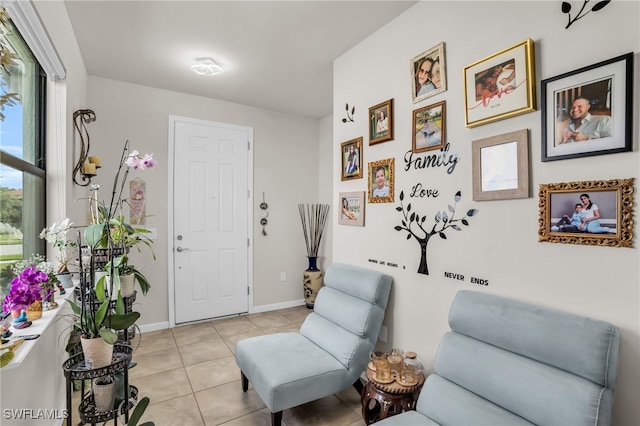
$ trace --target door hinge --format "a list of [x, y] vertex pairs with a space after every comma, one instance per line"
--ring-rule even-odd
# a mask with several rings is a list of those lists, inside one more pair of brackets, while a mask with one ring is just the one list
[[247, 190], [247, 197], [249, 200], [251, 196], [250, 195], [250, 190]]
[[250, 247], [250, 240], [248, 237], [247, 242], [247, 247]]
[[248, 150], [252, 149], [251, 148], [251, 142], [250, 141], [246, 142], [248, 143]]
[[250, 295], [250, 289], [251, 288], [247, 287], [247, 294]]

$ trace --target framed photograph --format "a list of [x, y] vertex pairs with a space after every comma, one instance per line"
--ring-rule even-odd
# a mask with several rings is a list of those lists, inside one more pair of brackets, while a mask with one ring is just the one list
[[634, 178], [602, 181], [583, 181], [540, 185], [539, 196], [539, 241], [559, 243], [621, 247], [633, 247]]
[[368, 163], [369, 176], [368, 191], [368, 201], [371, 203], [389, 203], [394, 202], [394, 158], [386, 159]]
[[529, 198], [529, 146], [527, 129], [518, 130], [500, 135], [473, 141], [472, 146], [473, 201], [478, 201], [525, 198]]
[[444, 148], [446, 138], [445, 137], [446, 112], [445, 101], [420, 108], [413, 111], [412, 146], [412, 151], [416, 153], [426, 151]]
[[434, 95], [444, 92], [447, 88], [446, 83], [444, 42], [442, 42], [430, 49], [425, 51], [411, 59], [410, 64], [410, 70], [412, 86], [412, 98], [414, 103], [418, 102]]
[[387, 141], [393, 139], [393, 112], [392, 108], [393, 104], [393, 98], [384, 102], [369, 108], [369, 118], [370, 122], [369, 133], [369, 145]]
[[541, 85], [542, 101], [542, 161], [548, 161], [623, 152], [632, 150], [633, 54], [629, 53], [593, 65], [543, 80]]
[[365, 191], [360, 191], [358, 192], [343, 192], [339, 193], [339, 204], [341, 207], [339, 211], [338, 223], [342, 225], [360, 226], [364, 226], [365, 204]]
[[535, 89], [534, 43], [530, 38], [526, 40], [469, 65], [464, 68], [465, 112], [465, 123], [467, 127], [473, 127], [531, 112], [536, 110]]
[[360, 137], [341, 143], [341, 155], [342, 159], [341, 180], [344, 181], [346, 180], [362, 178], [362, 151], [363, 137]]

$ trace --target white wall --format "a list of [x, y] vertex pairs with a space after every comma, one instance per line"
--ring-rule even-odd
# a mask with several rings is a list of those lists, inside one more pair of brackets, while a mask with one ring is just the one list
[[[638, 98], [634, 99], [633, 152], [541, 163], [541, 113], [538, 101], [538, 111], [470, 129], [465, 127], [462, 70], [466, 66], [528, 38], [534, 39], [538, 100], [541, 80], [632, 51], [635, 65], [633, 94], [638, 94], [639, 2], [614, 2], [597, 13], [592, 12], [565, 30], [566, 16], [560, 12], [560, 2], [421, 2], [334, 61], [334, 111], [343, 111], [345, 103], [356, 106], [355, 123], [343, 123], [334, 119], [334, 199], [338, 192], [367, 190], [367, 172], [362, 180], [340, 181], [340, 143], [359, 136], [364, 136], [364, 171], [368, 162], [395, 157], [395, 203], [366, 204], [366, 227], [339, 226], [334, 218], [333, 260], [381, 270], [395, 279], [385, 323], [389, 326], [388, 342], [379, 346], [415, 350], [430, 368], [439, 340], [448, 328], [447, 317], [450, 304], [457, 290], [468, 289], [498, 294], [608, 321], [620, 327], [622, 334], [621, 354], [614, 408], [614, 425], [640, 424], [640, 409], [636, 401], [640, 391], [639, 253], [637, 248], [611, 248], [538, 242], [538, 186], [545, 183], [626, 178], [639, 178], [638, 133]], [[525, 128], [530, 131], [531, 197], [520, 200], [474, 202], [472, 198], [471, 141]], [[416, 273], [420, 258], [419, 245], [393, 229], [401, 220], [398, 195], [418, 183], [441, 192], [437, 198], [404, 199], [431, 221], [438, 210], [446, 210], [458, 190], [462, 191], [461, 209], [476, 208], [480, 211], [461, 232], [447, 233], [447, 240], [431, 240], [428, 248], [429, 276]], [[404, 153], [411, 149], [412, 110], [446, 100], [446, 130], [452, 153], [459, 153], [460, 161], [451, 175], [442, 168], [404, 171]], [[411, 100], [410, 59], [440, 42], [445, 41], [448, 90], [415, 105]], [[368, 146], [367, 109], [390, 98], [394, 98], [395, 140]], [[465, 275], [464, 281], [445, 278], [445, 271]], [[369, 258], [398, 264], [397, 268], [370, 263]], [[487, 287], [470, 283], [471, 276], [490, 281]]]
[[[300, 303], [303, 297], [301, 282], [302, 271], [307, 267], [303, 238], [297, 206], [298, 202], [318, 202], [318, 121], [242, 105], [142, 86], [91, 76], [89, 80], [89, 104], [96, 114], [98, 120], [90, 125], [92, 153], [101, 157], [104, 166], [93, 181], [102, 185], [101, 198], [108, 197], [124, 141], [129, 138], [132, 148], [144, 153], [153, 153], [158, 162], [157, 167], [142, 174], [130, 173], [131, 178], [139, 175], [147, 183], [147, 227], [157, 229], [158, 237], [154, 245], [157, 263], [147, 255], [133, 263], [146, 265], [144, 271], [153, 287], [146, 297], [139, 296], [137, 300], [141, 314], [140, 325], [158, 327], [168, 321], [167, 266], [167, 246], [173, 237], [167, 235], [167, 173], [172, 164], [168, 154], [168, 116], [174, 115], [252, 127], [254, 131], [254, 238], [253, 253], [254, 263], [253, 304], [257, 311]], [[263, 191], [269, 207], [267, 236], [262, 236], [262, 227], [259, 223]], [[286, 272], [287, 279], [284, 283], [280, 281], [280, 272]]]

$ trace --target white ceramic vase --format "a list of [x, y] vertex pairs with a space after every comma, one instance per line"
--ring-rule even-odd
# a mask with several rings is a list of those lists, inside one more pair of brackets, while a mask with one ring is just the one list
[[129, 274], [125, 275], [119, 275], [120, 283], [120, 292], [123, 297], [131, 297], [134, 292], [135, 278], [135, 274]]
[[104, 377], [100, 378], [94, 379], [93, 388], [93, 392], [95, 405], [98, 412], [104, 412], [112, 410], [114, 408], [115, 400], [115, 381], [110, 377]]
[[87, 367], [94, 369], [104, 367], [109, 365], [112, 363], [113, 349], [113, 345], [109, 344], [101, 337], [88, 339], [81, 336], [81, 343]]
[[56, 275], [56, 276], [58, 280], [61, 284], [63, 288], [68, 289], [74, 287], [74, 286], [71, 273], [63, 273]]

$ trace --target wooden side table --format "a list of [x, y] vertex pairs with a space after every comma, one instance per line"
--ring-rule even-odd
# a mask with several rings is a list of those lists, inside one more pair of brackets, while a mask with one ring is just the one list
[[415, 405], [425, 380], [424, 374], [420, 373], [418, 377], [418, 383], [412, 386], [403, 386], [395, 381], [391, 383], [385, 384], [379, 383], [375, 381], [373, 372], [367, 367], [366, 374], [368, 381], [361, 395], [362, 405], [362, 415], [366, 424], [369, 425], [377, 421], [406, 411], [415, 409]]

